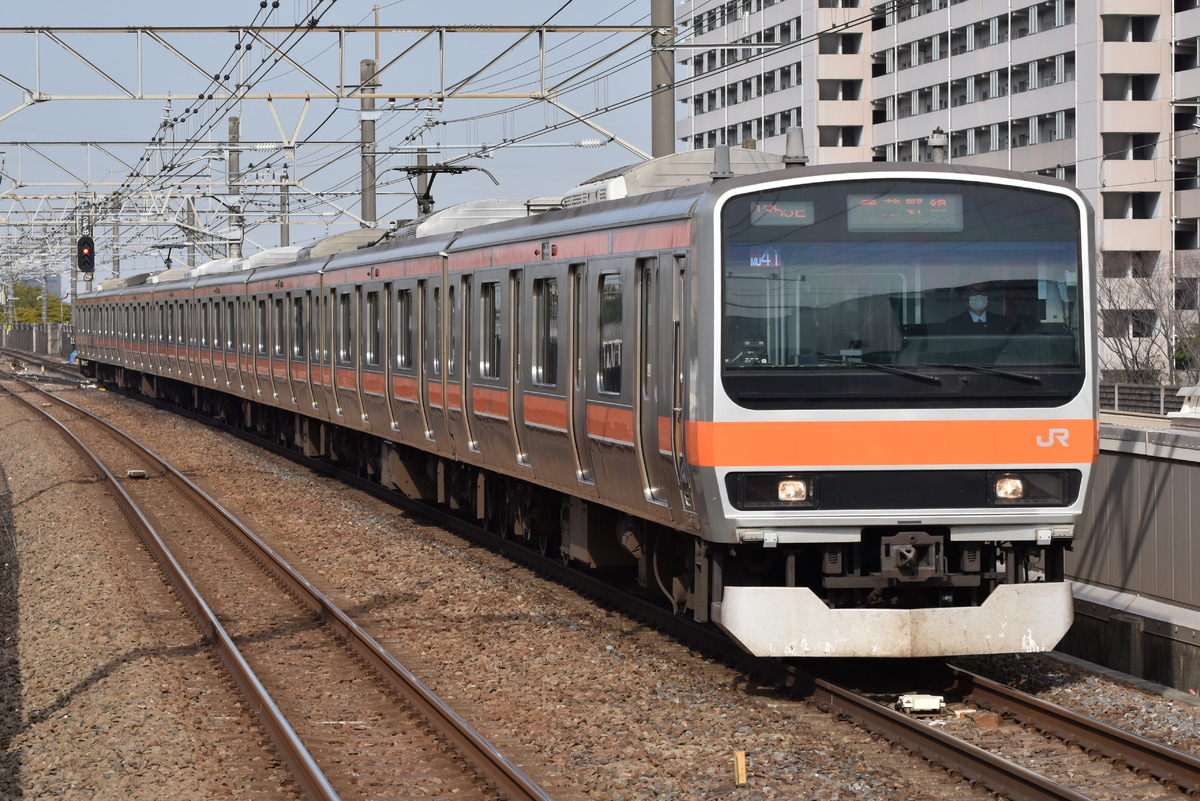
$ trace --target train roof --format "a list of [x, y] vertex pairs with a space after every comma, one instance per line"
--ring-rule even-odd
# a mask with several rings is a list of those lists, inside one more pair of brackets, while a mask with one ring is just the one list
[[718, 152], [715, 148], [676, 153], [609, 171], [586, 181], [567, 193], [561, 202], [564, 207], [571, 207], [711, 182], [716, 172], [738, 176], [759, 174], [784, 168], [785, 157], [757, 150], [738, 147], [728, 147], [728, 163], [717, 168]]
[[[690, 215], [698, 199], [719, 177], [721, 188], [748, 185], [803, 159], [739, 147], [723, 147], [678, 153], [622, 167], [597, 175], [569, 191], [563, 198], [538, 198], [532, 201], [485, 199], [459, 204], [399, 225], [393, 232], [367, 227], [344, 232], [307, 246], [273, 248], [246, 258], [221, 258], [193, 268], [175, 268], [156, 274], [147, 274], [101, 283], [97, 293], [106, 293], [140, 285], [189, 281], [191, 287], [228, 282], [232, 273], [246, 273], [239, 280], [281, 275], [297, 270], [338, 269], [385, 258], [399, 259], [529, 237], [551, 237], [573, 232], [634, 224], [651, 219], [676, 219]], [[883, 164], [840, 164], [804, 168], [804, 175], [868, 173], [878, 171]], [[909, 170], [937, 169], [979, 174], [1003, 172], [925, 164], [888, 164], [884, 169]], [[536, 234], [528, 230], [536, 224]]]

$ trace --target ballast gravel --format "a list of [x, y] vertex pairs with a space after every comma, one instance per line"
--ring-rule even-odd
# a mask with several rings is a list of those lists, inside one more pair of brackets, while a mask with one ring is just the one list
[[[948, 796], [931, 768], [816, 710], [779, 696], [663, 637], [391, 507], [198, 424], [102, 391], [69, 391], [69, 400], [101, 413], [148, 444], [241, 518], [347, 610], [369, 619], [372, 630], [433, 689], [464, 709], [469, 720], [502, 748], [514, 748], [574, 797], [612, 801], [707, 799], [879, 799], [990, 798], [962, 783]], [[106, 501], [88, 472], [45, 424], [31, 423], [14, 401], [0, 394], [0, 659], [4, 704], [0, 722], [0, 798], [241, 798], [246, 794], [212, 757], [221, 728], [196, 719], [187, 695], [195, 685], [197, 636], [161, 642], [144, 614], [152, 587], [117, 538], [129, 536], [95, 514]], [[1194, 754], [1200, 746], [1197, 707], [1040, 656], [978, 659], [972, 666], [1122, 726], [1135, 727]], [[734, 773], [738, 752], [745, 753], [747, 781], [739, 786]], [[250, 720], [229, 720], [227, 727], [252, 727]]]

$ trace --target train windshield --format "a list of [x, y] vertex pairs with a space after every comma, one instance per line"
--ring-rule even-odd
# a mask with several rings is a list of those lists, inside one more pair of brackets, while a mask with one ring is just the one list
[[721, 354], [725, 387], [736, 401], [749, 406], [883, 406], [903, 397], [906, 404], [933, 406], [968, 405], [1027, 405], [1066, 401], [1082, 387], [1085, 355], [1082, 331], [1081, 248], [1084, 226], [1078, 206], [1063, 195], [998, 185], [922, 180], [873, 180], [790, 186], [731, 199], [722, 210], [722, 299]]

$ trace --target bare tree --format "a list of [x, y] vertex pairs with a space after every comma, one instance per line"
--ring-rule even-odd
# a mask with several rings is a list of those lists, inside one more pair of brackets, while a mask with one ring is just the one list
[[1103, 379], [1114, 382], [1151, 384], [1166, 383], [1196, 383], [1200, 376], [1200, 329], [1197, 325], [1197, 278], [1178, 277], [1160, 261], [1160, 253], [1153, 251], [1107, 251], [1102, 253], [1098, 286]]

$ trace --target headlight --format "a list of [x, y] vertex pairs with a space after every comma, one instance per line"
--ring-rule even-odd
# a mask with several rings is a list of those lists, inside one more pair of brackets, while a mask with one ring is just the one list
[[1067, 476], [1065, 472], [1057, 471], [1044, 472], [989, 473], [990, 497], [992, 504], [999, 506], [1030, 505], [1043, 506], [1061, 506], [1066, 504]]
[[1024, 482], [1019, 476], [1005, 476], [996, 477], [994, 485], [994, 497], [999, 502], [1015, 502], [1024, 498], [1025, 492], [1025, 486]]
[[778, 500], [782, 502], [790, 503], [803, 502], [807, 500], [809, 493], [808, 486], [808, 482], [802, 479], [784, 479], [779, 481], [777, 486]]
[[769, 473], [743, 473], [727, 475], [727, 485], [733, 505], [742, 510], [811, 508], [816, 505], [816, 480], [814, 475]]

